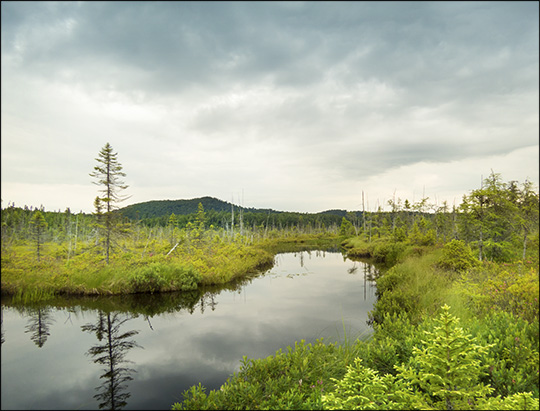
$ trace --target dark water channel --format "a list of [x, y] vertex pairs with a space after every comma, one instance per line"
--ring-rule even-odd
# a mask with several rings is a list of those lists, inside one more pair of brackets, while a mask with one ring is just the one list
[[242, 357], [255, 358], [266, 357], [303, 339], [309, 343], [321, 338], [329, 342], [369, 335], [373, 331], [365, 322], [375, 300], [375, 284], [368, 279], [377, 271], [372, 265], [347, 259], [339, 252], [304, 251], [276, 255], [274, 268], [256, 277], [220, 288], [209, 288], [192, 293], [89, 298], [64, 298], [45, 305], [17, 305], [7, 298], [2, 299], [1, 392], [1, 409], [113, 409], [169, 409], [174, 402], [181, 401], [183, 391], [200, 382], [209, 389], [218, 389], [231, 374], [239, 369]]

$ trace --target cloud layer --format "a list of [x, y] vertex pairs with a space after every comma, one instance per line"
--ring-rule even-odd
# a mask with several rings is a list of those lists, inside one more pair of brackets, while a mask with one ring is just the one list
[[108, 141], [119, 154], [133, 202], [209, 195], [236, 201], [244, 191], [246, 206], [313, 212], [334, 208], [358, 209], [362, 189], [383, 203], [397, 190], [410, 200], [424, 190], [429, 197], [451, 201], [477, 187], [482, 174], [499, 171], [505, 180], [527, 178], [538, 184], [538, 4], [534, 2], [424, 2], [261, 2], [251, 3], [207, 2], [3, 2], [2, 13], [2, 200], [37, 206], [91, 210], [95, 189], [89, 176], [100, 148]]

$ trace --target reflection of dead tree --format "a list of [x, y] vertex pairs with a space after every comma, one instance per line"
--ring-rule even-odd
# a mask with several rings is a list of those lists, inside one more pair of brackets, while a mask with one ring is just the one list
[[207, 292], [201, 297], [200, 302], [200, 306], [201, 314], [203, 314], [206, 306], [208, 304], [213, 312], [218, 303], [215, 300], [216, 293], [212, 292]]
[[366, 295], [368, 286], [371, 289], [373, 282], [376, 280], [378, 273], [371, 264], [367, 264], [363, 263], [364, 268], [363, 272], [364, 290], [364, 300], [366, 300]]
[[357, 267], [356, 262], [354, 262], [352, 267], [346, 270], [350, 274], [356, 274], [356, 273], [358, 269], [358, 265]]
[[50, 311], [47, 309], [43, 309], [39, 309], [31, 310], [29, 314], [30, 319], [28, 325], [25, 327], [26, 329], [25, 333], [32, 333], [31, 339], [40, 349], [44, 345], [47, 340], [50, 333], [50, 326], [54, 320], [50, 316]]
[[212, 293], [210, 295], [210, 300], [209, 304], [212, 310], [213, 311], [214, 311], [217, 304], [218, 304], [215, 300], [215, 295], [216, 294]]
[[94, 362], [105, 366], [105, 373], [99, 377], [105, 380], [101, 386], [96, 387], [96, 390], [100, 392], [93, 397], [100, 401], [99, 408], [105, 408], [113, 410], [117, 410], [121, 409], [127, 405], [126, 400], [132, 395], [128, 392], [124, 392], [127, 388], [126, 382], [134, 379], [129, 375], [136, 370], [126, 367], [122, 367], [121, 364], [131, 362], [124, 359], [127, 351], [134, 347], [141, 347], [130, 338], [139, 333], [134, 330], [120, 333], [120, 327], [131, 318], [126, 316], [122, 319], [120, 313], [106, 313], [100, 312], [96, 324], [86, 324], [81, 327], [83, 331], [95, 333], [99, 342], [104, 341], [104, 343], [91, 347], [86, 354], [95, 357]]
[[1, 343], [2, 345], [5, 341], [4, 335], [3, 320], [3, 310], [4, 309], [0, 308], [0, 319], [1, 337]]
[[152, 331], [154, 330], [151, 324], [149, 316], [145, 316], [145, 318], [147, 321], [149, 326]]

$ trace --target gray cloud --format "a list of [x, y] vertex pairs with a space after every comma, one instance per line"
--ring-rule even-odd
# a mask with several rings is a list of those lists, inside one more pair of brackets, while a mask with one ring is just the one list
[[[45, 143], [69, 148], [79, 156], [99, 147], [93, 140], [113, 138], [128, 164], [152, 164], [166, 187], [185, 175], [198, 175], [195, 157], [204, 156], [222, 164], [238, 164], [242, 156], [265, 155], [266, 162], [309, 170], [328, 176], [364, 178], [423, 161], [438, 163], [505, 154], [538, 144], [538, 4], [534, 2], [293, 2], [38, 2], [3, 2], [2, 6], [2, 134], [11, 133], [2, 144], [12, 155], [2, 154], [9, 180], [31, 181], [44, 166], [49, 184], [61, 178], [63, 171], [38, 159]], [[157, 158], [178, 156], [182, 152], [182, 167], [155, 163]], [[148, 168], [130, 173], [140, 183], [148, 184]], [[269, 180], [268, 170], [251, 170], [260, 179]], [[152, 154], [144, 147], [150, 143], [158, 150]], [[26, 167], [20, 159], [31, 160], [33, 167]], [[227, 159], [216, 158], [225, 151]], [[54, 162], [61, 154], [51, 154]]]

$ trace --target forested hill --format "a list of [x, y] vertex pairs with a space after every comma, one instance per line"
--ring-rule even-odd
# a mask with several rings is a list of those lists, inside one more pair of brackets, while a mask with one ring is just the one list
[[168, 218], [173, 214], [179, 217], [185, 216], [187, 218], [196, 214], [198, 210], [198, 204], [201, 203], [207, 216], [212, 220], [221, 220], [225, 218], [229, 221], [232, 210], [238, 216], [241, 211], [247, 223], [256, 220], [258, 224], [261, 221], [265, 221], [269, 215], [274, 216], [274, 221], [281, 221], [291, 223], [302, 219], [306, 222], [316, 218], [321, 222], [339, 224], [343, 216], [347, 215], [347, 210], [330, 210], [314, 214], [308, 213], [303, 213], [279, 211], [271, 209], [264, 209], [243, 207], [212, 197], [206, 196], [200, 198], [172, 200], [156, 200], [134, 204], [120, 209], [121, 214], [133, 221], [140, 220], [145, 220], [146, 223], [163, 225], [167, 224]]
[[[197, 213], [199, 203], [201, 203], [205, 211], [211, 211], [222, 212], [220, 211], [230, 212], [232, 208], [232, 204], [212, 197], [207, 196], [199, 198], [174, 200], [156, 200], [139, 203], [124, 207], [119, 210], [123, 216], [133, 219], [140, 219], [169, 216], [173, 213], [176, 215], [185, 215]], [[241, 208], [235, 205], [234, 205], [235, 211]]]
[[[257, 213], [281, 213], [283, 212], [271, 209], [262, 209], [242, 207], [213, 197], [206, 196], [200, 198], [172, 200], [155, 200], [131, 205], [120, 209], [122, 215], [131, 219], [141, 218], [149, 218], [165, 216], [169, 216], [173, 213], [176, 215], [185, 215], [197, 213], [198, 209], [198, 204], [201, 203], [205, 211], [230, 212], [234, 208], [235, 213], [239, 211]], [[333, 210], [325, 212], [329, 214], [345, 215], [345, 210]]]

